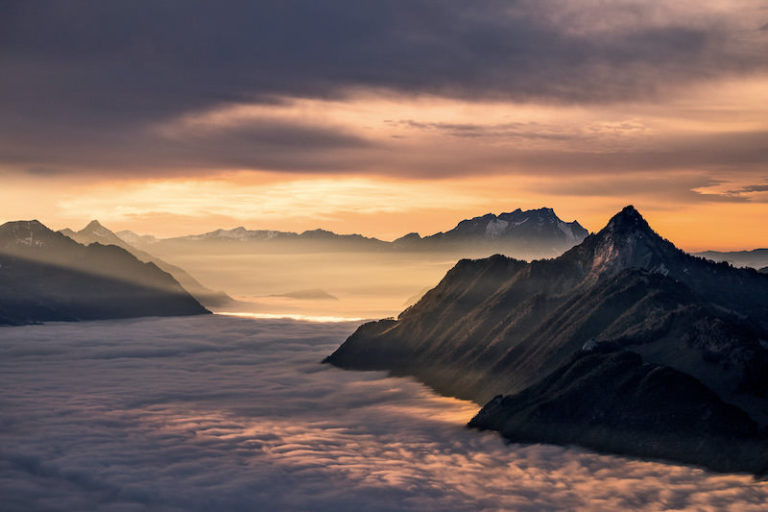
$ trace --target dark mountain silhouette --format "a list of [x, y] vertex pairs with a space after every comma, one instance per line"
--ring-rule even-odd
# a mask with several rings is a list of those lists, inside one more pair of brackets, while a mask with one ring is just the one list
[[745, 251], [720, 252], [722, 251], [708, 251], [697, 253], [697, 255], [717, 262], [727, 262], [737, 267], [746, 267], [759, 268], [768, 266], [768, 248], [763, 248]]
[[37, 221], [7, 222], [0, 227], [0, 324], [15, 325], [38, 322], [106, 319], [145, 316], [167, 316], [204, 314], [209, 312], [182, 288], [171, 276], [152, 263], [144, 263], [120, 247], [96, 243], [85, 246], [60, 233], [54, 232]]
[[68, 229], [60, 230], [61, 233], [84, 245], [89, 245], [93, 243], [98, 243], [102, 245], [114, 245], [124, 249], [132, 254], [142, 261], [155, 263], [160, 269], [170, 274], [191, 294], [206, 307], [217, 308], [233, 303], [233, 299], [224, 293], [211, 290], [203, 285], [183, 269], [154, 256], [143, 250], [136, 248], [102, 225], [97, 220], [93, 220], [88, 225], [78, 232]]
[[441, 232], [422, 238], [416, 233], [410, 233], [394, 241], [394, 245], [400, 248], [416, 250], [458, 250], [470, 244], [477, 248], [491, 248], [500, 252], [512, 252], [529, 255], [552, 256], [557, 255], [579, 243], [589, 234], [577, 221], [567, 223], [558, 218], [550, 207], [524, 211], [520, 209], [499, 215], [489, 214], [462, 221], [454, 228], [446, 232]]
[[[395, 320], [384, 320], [363, 325], [325, 361], [349, 369], [384, 370], [416, 377], [442, 393], [485, 403], [496, 395], [507, 395], [488, 405], [472, 425], [496, 429], [514, 440], [577, 443], [601, 450], [696, 463], [720, 470], [760, 472], [766, 467], [750, 455], [758, 449], [768, 456], [757, 426], [768, 424], [768, 343], [768, 276], [749, 269], [740, 269], [688, 255], [657, 235], [633, 207], [627, 207], [611, 219], [606, 227], [556, 259], [524, 262], [498, 255], [479, 260], [460, 260], [437, 286]], [[735, 439], [728, 422], [738, 431], [731, 460], [718, 459], [716, 452], [722, 439]], [[626, 365], [628, 383], [643, 383], [632, 396], [610, 376]], [[673, 446], [677, 441], [680, 447], [702, 442], [704, 446], [685, 455]], [[667, 432], [665, 425], [678, 425], [676, 432]], [[527, 428], [537, 421], [548, 428]], [[669, 416], [677, 407], [681, 414]], [[626, 441], [634, 434], [638, 442]]]

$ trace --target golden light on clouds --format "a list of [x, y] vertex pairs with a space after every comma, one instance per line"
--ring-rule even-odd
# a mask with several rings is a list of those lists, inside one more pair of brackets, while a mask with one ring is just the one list
[[[279, 155], [257, 169], [236, 163], [167, 173], [158, 167], [157, 177], [84, 173], [79, 176], [51, 174], [16, 176], [0, 192], [6, 219], [36, 217], [57, 227], [78, 227], [94, 217], [114, 228], [171, 236], [242, 225], [255, 229], [303, 230], [321, 227], [343, 233], [356, 232], [389, 240], [415, 230], [423, 234], [449, 229], [463, 218], [518, 208], [553, 207], [564, 220], [577, 219], [591, 230], [599, 229], [612, 213], [628, 203], [636, 204], [670, 240], [688, 249], [734, 249], [768, 245], [761, 221], [768, 211], [768, 194], [761, 189], [768, 181], [768, 170], [761, 166], [760, 138], [768, 132], [768, 79], [764, 76], [701, 85], [662, 104], [649, 101], [599, 105], [527, 103], [500, 101], [466, 101], [426, 95], [408, 96], [365, 90], [344, 99], [282, 99], [273, 103], [234, 104], [187, 113], [151, 126], [147, 131], [159, 140], [194, 148], [218, 137], [259, 125], [258, 139], [271, 127], [302, 126], [347, 136], [359, 141], [338, 147], [316, 147], [287, 173], [279, 167], [315, 135], [300, 134], [295, 146], [280, 147], [279, 132], [267, 150]], [[35, 189], [35, 204], [28, 200], [30, 189]]]

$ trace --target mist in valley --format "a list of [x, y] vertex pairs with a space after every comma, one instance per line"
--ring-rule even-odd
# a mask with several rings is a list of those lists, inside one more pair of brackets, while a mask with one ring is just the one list
[[721, 475], [690, 467], [603, 455], [581, 449], [546, 445], [505, 444], [497, 434], [468, 430], [464, 425], [478, 409], [477, 404], [439, 396], [412, 379], [388, 377], [384, 372], [343, 371], [319, 362], [356, 328], [356, 323], [316, 323], [285, 320], [257, 320], [215, 315], [183, 318], [120, 320], [2, 328], [0, 351], [0, 410], [0, 485], [3, 511], [50, 510], [136, 511], [255, 510], [532, 510], [762, 510], [768, 495], [768, 485], [744, 475]]

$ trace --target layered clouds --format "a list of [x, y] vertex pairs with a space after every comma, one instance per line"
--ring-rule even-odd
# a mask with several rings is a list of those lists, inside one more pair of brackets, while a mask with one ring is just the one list
[[[257, 186], [279, 174], [281, 180], [397, 180], [406, 189], [414, 179], [448, 181], [463, 191], [467, 181], [497, 180], [480, 192], [496, 210], [516, 207], [566, 204], [576, 216], [593, 215], [594, 195], [580, 193], [596, 178], [604, 185], [599, 201], [600, 216], [629, 200], [654, 210], [663, 202], [644, 190], [657, 179], [669, 177], [666, 190], [681, 210], [701, 202], [766, 202], [768, 195], [759, 187], [766, 179], [768, 120], [768, 31], [768, 5], [764, 0], [687, 2], [593, 1], [437, 2], [433, 1], [357, 2], [339, 0], [331, 2], [83, 2], [6, 2], [0, 25], [0, 174], [25, 190], [54, 187], [50, 217], [60, 222], [99, 215], [139, 230], [146, 215], [185, 215], [205, 220], [203, 210], [154, 211], [141, 207], [140, 219], [106, 210], [86, 212], [71, 209], [71, 198], [97, 194], [92, 185], [167, 180], [205, 182], [239, 173]], [[574, 184], [568, 198], [542, 191], [537, 181]], [[321, 207], [343, 225], [351, 216], [327, 204]], [[2, 213], [10, 219], [26, 213], [22, 204]], [[236, 224], [260, 219], [243, 215], [226, 217]], [[427, 230], [445, 229], [455, 218]], [[299, 218], [285, 206], [285, 217]]]
[[4, 510], [423, 510], [666, 510], [761, 510], [768, 495], [766, 485], [744, 476], [710, 474], [699, 469], [598, 455], [577, 449], [537, 445], [506, 445], [494, 434], [466, 430], [463, 425], [476, 410], [477, 405], [436, 396], [417, 383], [376, 372], [348, 372], [318, 364], [354, 328], [354, 324], [318, 324], [216, 317], [184, 319], [151, 319], [6, 328], [0, 331], [0, 382], [5, 391], [0, 403], [0, 483]]

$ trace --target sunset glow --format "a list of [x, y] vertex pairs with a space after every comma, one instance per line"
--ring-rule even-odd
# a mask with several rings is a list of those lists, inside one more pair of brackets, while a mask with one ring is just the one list
[[[631, 203], [646, 213], [665, 234], [685, 249], [736, 249], [768, 245], [762, 226], [768, 205], [768, 65], [764, 57], [768, 33], [759, 20], [768, 16], [764, 2], [741, 2], [738, 10], [717, 1], [654, 6], [629, 1], [610, 6], [582, 1], [580, 10], [558, 1], [548, 8], [526, 3], [501, 14], [513, 25], [525, 20], [534, 27], [531, 38], [557, 33], [575, 45], [598, 45], [593, 62], [569, 61], [574, 80], [552, 75], [521, 58], [522, 76], [501, 68], [502, 56], [494, 54], [475, 82], [434, 68], [418, 85], [374, 69], [371, 80], [315, 77], [304, 91], [274, 75], [275, 86], [219, 85], [238, 88], [237, 98], [210, 100], [189, 84], [178, 104], [155, 91], [139, 97], [129, 89], [112, 99], [138, 106], [134, 113], [86, 100], [72, 91], [52, 93], [25, 67], [10, 68], [35, 84], [23, 93], [13, 81], [5, 86], [7, 107], [0, 146], [0, 169], [5, 183], [0, 192], [0, 220], [35, 217], [57, 228], [77, 227], [96, 217], [118, 229], [168, 236], [242, 225], [254, 229], [301, 230], [318, 228], [390, 239], [414, 230], [425, 234], [451, 228], [458, 220], [485, 213], [546, 206], [595, 230], [620, 206]], [[292, 54], [279, 69], [288, 75], [301, 57]], [[51, 109], [46, 112], [33, 105], [38, 89]], [[534, 57], [562, 64], [556, 52]], [[130, 55], [143, 50], [128, 46], [115, 50]], [[622, 49], [634, 37], [646, 45]], [[471, 23], [487, 24], [485, 11]], [[66, 121], [58, 113], [78, 110]], [[87, 58], [73, 50], [72, 60]], [[567, 45], [550, 51], [569, 52]], [[623, 50], [630, 60], [618, 61]], [[613, 56], [607, 44], [618, 45]], [[156, 103], [156, 113], [144, 108]]]

